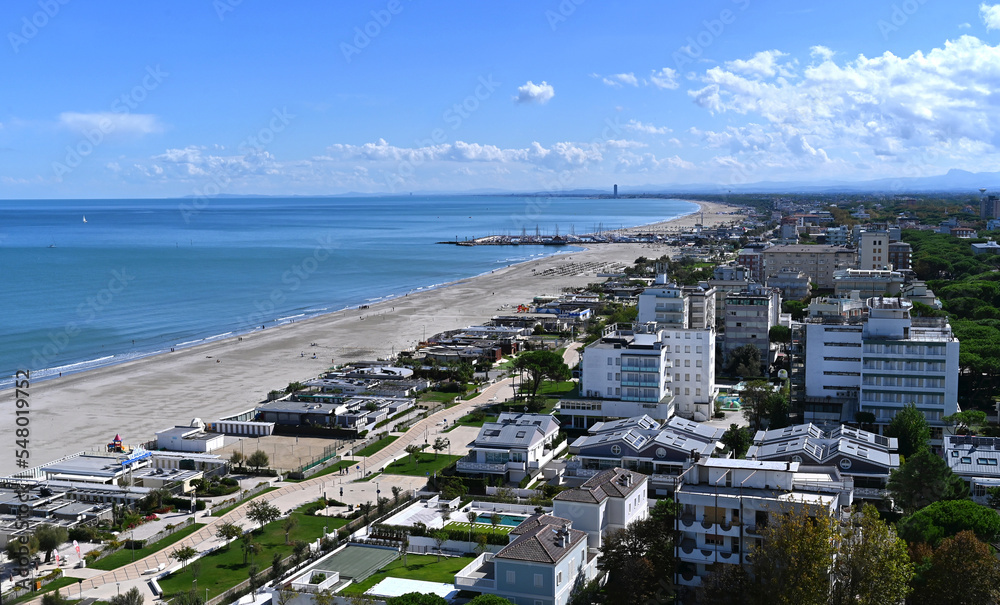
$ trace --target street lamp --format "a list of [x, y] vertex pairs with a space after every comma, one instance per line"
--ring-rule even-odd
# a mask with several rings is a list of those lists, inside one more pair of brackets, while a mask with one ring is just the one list
[[117, 587], [117, 593], [119, 597], [120, 595], [120, 582], [118, 582], [116, 583]]

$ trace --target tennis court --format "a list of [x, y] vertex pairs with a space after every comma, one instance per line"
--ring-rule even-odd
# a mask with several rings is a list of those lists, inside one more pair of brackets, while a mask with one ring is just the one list
[[358, 584], [399, 556], [397, 551], [390, 549], [358, 545], [348, 545], [316, 563], [313, 567], [320, 569], [325, 569], [339, 572], [342, 578], [351, 578]]

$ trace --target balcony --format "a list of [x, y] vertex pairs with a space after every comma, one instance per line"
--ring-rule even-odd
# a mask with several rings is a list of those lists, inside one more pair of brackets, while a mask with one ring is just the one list
[[623, 379], [620, 384], [623, 386], [639, 387], [648, 388], [659, 388], [660, 386], [659, 381], [632, 381]]
[[[621, 367], [621, 372], [634, 372], [655, 373], [659, 373], [660, 365], [650, 366], [628, 365], [624, 363]], [[667, 367], [670, 367], [668, 363]]]
[[475, 559], [468, 565], [456, 574], [454, 584], [459, 590], [471, 590], [475, 591], [492, 590], [496, 588], [494, 556], [492, 553], [484, 553]]
[[889, 496], [887, 490], [879, 488], [874, 488], [856, 487], [854, 490], [854, 494], [856, 498], [877, 499], [885, 499]]
[[477, 462], [472, 460], [461, 459], [456, 464], [456, 468], [459, 472], [480, 473], [505, 473], [509, 470], [524, 471], [526, 468], [526, 463], [509, 461], [508, 462], [492, 463]]

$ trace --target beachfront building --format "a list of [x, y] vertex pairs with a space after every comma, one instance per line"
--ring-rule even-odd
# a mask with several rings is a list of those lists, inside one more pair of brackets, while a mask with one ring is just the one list
[[861, 230], [857, 239], [858, 257], [858, 268], [864, 270], [885, 270], [891, 268], [888, 255], [889, 235], [887, 231], [873, 230]]
[[835, 227], [827, 227], [824, 232], [826, 245], [839, 246], [846, 246], [850, 241], [850, 231], [846, 225]]
[[218, 433], [210, 433], [205, 431], [206, 425], [196, 417], [189, 426], [177, 426], [156, 432], [156, 445], [159, 450], [208, 453], [224, 446], [225, 435]]
[[483, 553], [455, 575], [455, 589], [497, 595], [517, 605], [566, 605], [570, 600], [572, 587], [584, 584], [596, 576], [596, 557], [588, 551], [587, 533], [575, 528], [571, 519], [545, 514], [535, 514], [510, 531], [511, 542], [495, 554]]
[[590, 428], [588, 435], [579, 437], [570, 444], [569, 451], [573, 457], [566, 463], [564, 477], [590, 477], [608, 469], [619, 467], [649, 475], [648, 491], [657, 496], [669, 496], [673, 491], [684, 464], [694, 451], [706, 457], [722, 454], [724, 447], [720, 442], [725, 429], [695, 422], [675, 416], [665, 423], [659, 423], [645, 415], [627, 419], [597, 423]]
[[805, 421], [810, 422], [852, 422], [857, 411], [873, 412], [880, 432], [903, 406], [913, 402], [925, 416], [932, 429], [932, 444], [941, 445], [945, 426], [943, 418], [958, 411], [957, 396], [959, 344], [946, 318], [911, 318], [912, 303], [902, 299], [874, 297], [866, 300], [866, 315], [848, 317], [832, 315], [807, 318], [805, 324]]
[[674, 495], [675, 500], [681, 508], [681, 515], [677, 521], [678, 537], [675, 547], [675, 553], [679, 561], [676, 583], [683, 587], [693, 588], [701, 585], [703, 578], [725, 564], [741, 565], [746, 563], [753, 546], [760, 543], [762, 529], [766, 527], [771, 516], [793, 511], [805, 511], [809, 516], [841, 518], [842, 511], [848, 510], [853, 502], [853, 481], [848, 477], [842, 477], [835, 466], [809, 467], [797, 462], [783, 462], [706, 458], [695, 455], [689, 462]]
[[731, 263], [727, 265], [717, 265], [713, 271], [713, 277], [708, 281], [708, 285], [716, 291], [715, 300], [716, 308], [715, 315], [716, 321], [715, 326], [717, 330], [722, 328], [725, 315], [725, 298], [728, 293], [744, 291], [752, 281], [750, 269], [737, 264]]
[[[833, 273], [836, 269], [851, 268], [856, 264], [856, 251], [845, 247], [824, 245], [780, 245], [762, 250], [764, 262], [763, 275], [767, 277], [778, 274], [782, 269], [787, 268], [806, 273], [809, 277], [815, 288], [822, 290], [832, 290], [834, 286]], [[764, 277], [757, 281], [764, 282]]]
[[589, 549], [600, 549], [603, 537], [610, 533], [624, 528], [631, 523], [648, 517], [647, 486], [649, 477], [640, 473], [616, 467], [602, 471], [590, 478], [579, 487], [560, 492], [553, 499], [553, 515], [572, 520], [575, 527], [587, 533]]
[[694, 286], [680, 286], [670, 283], [666, 274], [660, 273], [653, 285], [643, 291], [638, 300], [637, 319], [640, 325], [654, 326], [665, 349], [672, 368], [671, 385], [677, 415], [698, 420], [707, 420], [713, 412], [712, 405], [717, 392], [715, 385], [716, 291], [710, 284]]
[[884, 436], [843, 425], [827, 432], [813, 424], [801, 424], [778, 429], [757, 431], [753, 439], [753, 444], [746, 453], [746, 460], [757, 460], [794, 462], [812, 466], [834, 466], [840, 469], [841, 475], [854, 479], [854, 496], [859, 498], [880, 500], [886, 498], [886, 486], [891, 472], [899, 468], [900, 462], [897, 439]]
[[779, 317], [781, 310], [781, 297], [780, 290], [752, 283], [745, 291], [736, 294], [730, 293], [726, 298], [725, 332], [723, 336], [723, 351], [727, 359], [736, 349], [749, 344], [755, 346], [760, 352], [761, 362], [764, 367], [768, 366], [774, 359], [770, 349], [769, 334], [770, 328], [779, 324]]
[[560, 424], [553, 416], [545, 414], [509, 413], [500, 413], [496, 422], [485, 422], [475, 440], [468, 444], [469, 453], [457, 462], [458, 473], [498, 476], [509, 482], [518, 482], [528, 475], [535, 474], [557, 454], [556, 442]]
[[294, 395], [261, 404], [256, 408], [258, 421], [275, 423], [276, 427], [315, 425], [335, 429], [358, 432], [375, 429], [375, 424], [413, 407], [414, 400], [409, 398], [374, 397], [362, 396], [351, 397], [345, 400], [339, 397], [324, 397], [320, 394], [311, 393], [298, 396]]
[[947, 435], [944, 442], [944, 457], [953, 473], [961, 477], [968, 485], [970, 494], [973, 500], [980, 504], [986, 505], [989, 500], [988, 490], [993, 487], [1000, 487], [1000, 437], [980, 437], [965, 435]]

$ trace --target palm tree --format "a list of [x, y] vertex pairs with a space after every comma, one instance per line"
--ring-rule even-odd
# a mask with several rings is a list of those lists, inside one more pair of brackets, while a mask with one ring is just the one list
[[391, 489], [393, 496], [393, 501], [394, 505], [398, 504], [399, 499], [400, 495], [404, 490], [399, 486], [394, 485]]
[[282, 524], [285, 534], [285, 545], [289, 544], [289, 535], [292, 529], [296, 528], [298, 521], [296, 517], [290, 515]]

